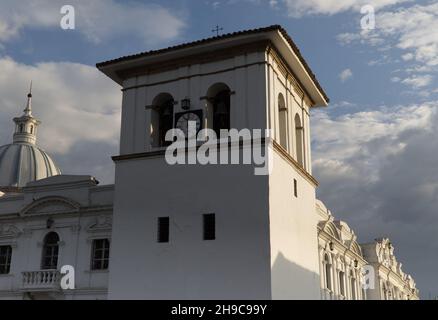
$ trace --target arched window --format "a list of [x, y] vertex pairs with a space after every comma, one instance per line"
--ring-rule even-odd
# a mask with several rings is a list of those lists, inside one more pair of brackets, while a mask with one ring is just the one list
[[214, 97], [213, 108], [213, 128], [219, 138], [220, 135], [220, 130], [225, 129], [230, 131], [230, 95], [229, 91], [221, 91]]
[[231, 101], [230, 97], [231, 91], [227, 85], [223, 83], [218, 83], [209, 88], [207, 94], [211, 107], [210, 114], [207, 121], [213, 124], [208, 126], [215, 131], [218, 138], [220, 137], [220, 130], [230, 130], [231, 126], [230, 111]]
[[153, 102], [153, 108], [151, 116], [151, 131], [152, 145], [155, 147], [164, 147], [170, 145], [173, 141], [166, 141], [165, 137], [167, 132], [173, 128], [174, 116], [174, 100], [171, 95], [166, 93], [162, 93], [155, 98]]
[[331, 272], [332, 266], [328, 255], [327, 254], [324, 256], [325, 272], [326, 287], [328, 290], [332, 290]]
[[34, 128], [34, 127], [32, 124], [30, 127], [30, 134], [33, 134]]
[[357, 299], [356, 290], [356, 279], [355, 279], [353, 271], [351, 271], [350, 274], [350, 282], [351, 292], [351, 296], [352, 300], [356, 300]]
[[345, 297], [345, 273], [342, 271], [340, 271], [339, 274], [339, 280], [340, 294]]
[[57, 269], [58, 260], [59, 246], [59, 242], [60, 240], [58, 234], [55, 232], [50, 232], [45, 236], [44, 240], [42, 256], [42, 262], [41, 269], [46, 270]]
[[304, 147], [303, 134], [303, 128], [301, 120], [299, 115], [297, 114], [296, 113], [295, 120], [295, 127], [296, 147], [296, 155], [298, 163], [302, 166], [304, 166], [304, 150], [303, 145]]
[[287, 109], [283, 95], [280, 93], [278, 97], [278, 102], [279, 124], [279, 134], [280, 144], [284, 149], [288, 150], [288, 120]]
[[24, 132], [24, 126], [25, 125], [21, 124], [19, 126], [19, 132], [22, 133]]

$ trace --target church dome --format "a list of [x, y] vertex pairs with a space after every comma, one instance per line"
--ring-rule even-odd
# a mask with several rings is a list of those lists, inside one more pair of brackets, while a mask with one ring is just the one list
[[18, 188], [24, 187], [27, 183], [61, 174], [59, 169], [49, 155], [36, 145], [37, 135], [37, 128], [41, 123], [32, 114], [32, 108], [31, 103], [32, 95], [30, 91], [28, 95], [27, 104], [24, 113], [21, 117], [13, 119], [16, 125], [12, 144], [0, 146], [0, 191], [7, 192], [12, 192]]
[[10, 144], [0, 147], [0, 188], [19, 188], [24, 187], [27, 183], [38, 180], [61, 174], [61, 172], [48, 154], [36, 146], [28, 144]]

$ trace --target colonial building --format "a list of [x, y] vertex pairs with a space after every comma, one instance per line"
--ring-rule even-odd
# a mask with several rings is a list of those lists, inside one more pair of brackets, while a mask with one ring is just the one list
[[318, 242], [319, 246], [318, 251], [320, 264], [321, 298], [325, 300], [363, 300], [367, 299], [367, 292], [363, 289], [364, 277], [363, 268], [368, 264], [363, 256], [361, 247], [357, 241], [357, 237], [354, 232], [345, 222], [335, 220], [331, 213], [324, 205], [321, 201], [317, 200], [316, 205], [316, 212], [319, 218], [318, 229]]
[[368, 290], [368, 295], [370, 299], [379, 300], [417, 300], [419, 296], [419, 292], [411, 275], [404, 273], [402, 269], [402, 264], [398, 262], [394, 254], [394, 248], [389, 239], [385, 238], [377, 239], [372, 243], [362, 245], [364, 256], [367, 260], [369, 265], [372, 266], [375, 271], [373, 281], [375, 285], [374, 289]]
[[[0, 147], [0, 185], [5, 194], [0, 197], [0, 298], [109, 299], [377, 299], [384, 297], [362, 290], [363, 267], [369, 264], [353, 232], [346, 223], [336, 221], [314, 194], [318, 183], [312, 175], [310, 141], [310, 113], [313, 108], [327, 106], [329, 100], [295, 44], [282, 27], [270, 27], [234, 33], [165, 49], [137, 54], [101, 63], [96, 67], [122, 87], [123, 94], [120, 153], [113, 158], [116, 165], [114, 186], [100, 186], [92, 176], [63, 176], [46, 153], [40, 156], [46, 160], [39, 162], [30, 156], [22, 156], [26, 150], [36, 158], [36, 126], [40, 123], [31, 115], [30, 98], [24, 117], [13, 120], [17, 123], [13, 146]], [[256, 163], [170, 165], [165, 155], [170, 143], [165, 137], [170, 129], [177, 128], [187, 134], [190, 120], [196, 123], [196, 130], [259, 129], [270, 130], [273, 134], [249, 141], [255, 146], [259, 142], [269, 154], [272, 171], [265, 175], [255, 175]], [[67, 264], [75, 269], [75, 290], [63, 290], [60, 286], [61, 268]], [[382, 266], [375, 279], [401, 289], [402, 284], [389, 277]], [[234, 147], [243, 152], [245, 146], [219, 141], [221, 156]], [[189, 160], [202, 146], [183, 148]], [[374, 267], [380, 268], [381, 260], [370, 258]], [[414, 295], [394, 295], [393, 298], [413, 298]], [[406, 276], [396, 280], [411, 281]], [[412, 280], [409, 288], [416, 288]]]

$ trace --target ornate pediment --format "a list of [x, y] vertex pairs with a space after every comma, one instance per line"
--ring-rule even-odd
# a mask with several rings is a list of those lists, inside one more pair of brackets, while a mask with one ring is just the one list
[[94, 222], [87, 227], [87, 231], [90, 232], [107, 232], [112, 230], [112, 221], [111, 217], [107, 216], [100, 216], [96, 218]]
[[22, 231], [15, 226], [11, 224], [4, 224], [0, 225], [0, 239], [11, 238], [15, 238], [19, 237], [22, 233]]
[[395, 271], [397, 265], [397, 261], [395, 256], [394, 255], [394, 248], [389, 240], [390, 239], [385, 238], [383, 239], [378, 239], [377, 242], [376, 251], [379, 263], [380, 263], [386, 267], [394, 270]]
[[46, 197], [36, 200], [27, 206], [21, 211], [21, 215], [44, 215], [49, 214], [49, 215], [65, 213], [70, 213], [79, 211], [80, 205], [73, 200], [62, 197]]

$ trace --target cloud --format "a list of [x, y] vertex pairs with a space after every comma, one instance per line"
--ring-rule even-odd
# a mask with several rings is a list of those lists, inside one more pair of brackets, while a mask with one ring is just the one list
[[278, 4], [279, 4], [278, 0], [269, 0], [269, 4], [271, 8], [277, 9], [278, 8]]
[[335, 116], [325, 111], [317, 111], [312, 118], [313, 146], [313, 171], [320, 183], [318, 195], [333, 212], [336, 218], [345, 220], [355, 229], [360, 241], [365, 242], [381, 236], [389, 236], [395, 245], [399, 260], [403, 262], [405, 271], [412, 274], [424, 296], [431, 290], [438, 288], [438, 279], [434, 276], [437, 263], [438, 240], [435, 236], [438, 219], [436, 212], [438, 205], [438, 172], [436, 168], [436, 157], [438, 153], [438, 129], [435, 124], [438, 120], [438, 101], [431, 101], [422, 104], [390, 107], [382, 107], [376, 110], [361, 111]]
[[41, 63], [34, 65], [28, 65], [19, 63], [8, 57], [1, 57], [0, 62], [0, 104], [0, 145], [11, 143], [14, 126], [12, 118], [21, 115], [25, 105], [29, 81], [33, 79], [33, 104], [34, 114], [42, 123], [38, 132], [38, 145], [54, 157], [64, 173], [87, 174], [103, 174], [99, 178], [106, 182], [111, 182], [113, 178], [112, 163], [110, 156], [117, 153], [119, 136], [121, 96], [117, 86], [95, 68], [85, 65], [67, 62], [61, 63]]
[[401, 81], [401, 83], [412, 86], [414, 88], [420, 88], [428, 86], [432, 81], [433, 79], [434, 78], [430, 75], [423, 75], [419, 76], [415, 75], [414, 76], [407, 78]]
[[[376, 12], [376, 24], [377, 28], [374, 30], [358, 30], [356, 33], [352, 32], [342, 33], [337, 36], [338, 42], [342, 45], [348, 45], [357, 42], [375, 47], [378, 51], [393, 49], [391, 54], [400, 54], [401, 60], [409, 65], [404, 68], [404, 72], [414, 74], [406, 78], [402, 83], [409, 85], [414, 89], [432, 84], [433, 77], [430, 73], [434, 73], [438, 72], [438, 2], [423, 5], [417, 4], [404, 7], [400, 7], [394, 10], [383, 10]], [[381, 60], [386, 63], [396, 61], [397, 58]], [[418, 73], [429, 73], [428, 75], [418, 75]]]
[[332, 15], [348, 11], [360, 12], [361, 8], [366, 5], [371, 5], [377, 10], [382, 8], [391, 6], [409, 1], [410, 0], [283, 0], [288, 10], [289, 15], [293, 17], [300, 17], [306, 15], [315, 15], [319, 14], [328, 15]]
[[[90, 41], [97, 43], [124, 36], [133, 36], [141, 38], [146, 43], [155, 43], [159, 41], [171, 40], [177, 37], [185, 26], [185, 23], [176, 12], [171, 11], [159, 5], [130, 2], [117, 2], [113, 0], [95, 0], [91, 1], [71, 0], [67, 3], [75, 8], [76, 31], [80, 33]], [[19, 37], [22, 31], [27, 28], [48, 29], [60, 28], [60, 23], [62, 16], [60, 12], [61, 7], [65, 5], [65, 1], [57, 0], [33, 0], [25, 1], [3, 0], [0, 5], [0, 43]]]
[[212, 3], [213, 9], [216, 9], [214, 10], [218, 9], [221, 3], [218, 1], [216, 1]]
[[414, 57], [415, 56], [411, 53], [407, 53], [402, 55], [402, 59], [405, 61], [409, 61], [413, 59]]
[[339, 74], [339, 77], [342, 83], [343, 82], [344, 82], [353, 77], [353, 73], [352, 73], [351, 69], [348, 69], [348, 68], [344, 70]]

